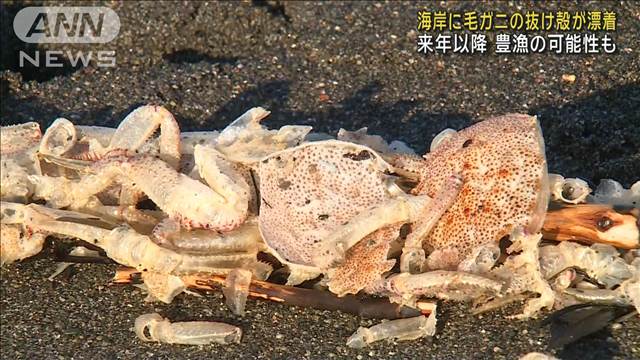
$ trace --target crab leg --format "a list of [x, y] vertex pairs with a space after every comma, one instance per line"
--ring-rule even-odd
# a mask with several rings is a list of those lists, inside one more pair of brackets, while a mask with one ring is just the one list
[[225, 128], [215, 140], [215, 148], [222, 153], [229, 159], [234, 162], [249, 164], [255, 163], [261, 160], [270, 154], [293, 146], [299, 145], [311, 130], [311, 126], [284, 126], [277, 130], [269, 130], [259, 123], [271, 113], [260, 106], [248, 110]]
[[[225, 273], [234, 268], [241, 267], [251, 268], [256, 266], [256, 253], [236, 253], [221, 255], [193, 255], [177, 253], [171, 250], [163, 248], [155, 244], [149, 237], [139, 234], [128, 228], [121, 227], [115, 229], [96, 244], [104, 249], [109, 257], [122, 264], [135, 267], [142, 270], [146, 269], [162, 273], [173, 274], [179, 274], [200, 272], [217, 273]], [[230, 269], [223, 271], [219, 269]]]
[[629, 306], [634, 306], [636, 311], [640, 311], [640, 261], [636, 261], [631, 264], [633, 273], [632, 277], [622, 282], [615, 290], [605, 289], [593, 289], [567, 288], [563, 290], [563, 293], [581, 302], [585, 302], [608, 305]]
[[[136, 318], [134, 327], [136, 335], [143, 341], [154, 341], [171, 344], [204, 345], [214, 343], [222, 344], [239, 343], [242, 336], [242, 331], [239, 327], [219, 322], [194, 321], [190, 322], [179, 322], [173, 323], [156, 313], [152, 313], [142, 315]], [[145, 336], [145, 329], [149, 331], [150, 337]]]
[[555, 301], [555, 293], [544, 277], [541, 270], [539, 243], [542, 237], [540, 233], [534, 234], [529, 234], [521, 228], [516, 228], [510, 237], [512, 244], [507, 250], [507, 253], [512, 253], [521, 250], [520, 254], [511, 256], [500, 266], [491, 270], [491, 275], [509, 283], [508, 287], [505, 291], [508, 297], [518, 297], [525, 292], [538, 293], [539, 297], [533, 298], [528, 300], [521, 314], [512, 316], [519, 319], [529, 318], [536, 315], [543, 308], [551, 308]]
[[566, 294], [584, 303], [589, 303], [609, 305], [627, 306], [631, 301], [618, 291], [603, 289], [585, 289], [569, 288], [562, 291]]
[[170, 221], [163, 221], [154, 228], [153, 233], [154, 241], [164, 247], [180, 252], [196, 254], [222, 254], [245, 251], [261, 251], [264, 247], [259, 232], [256, 220], [249, 220], [244, 223], [238, 228], [226, 233], [220, 233], [215, 231], [209, 230], [196, 229], [188, 231], [181, 229], [176, 229], [177, 223]]
[[250, 271], [242, 269], [234, 269], [227, 275], [223, 289], [223, 293], [225, 297], [227, 307], [236, 315], [244, 315], [246, 302], [249, 293], [249, 289], [251, 282], [252, 274]]
[[361, 327], [347, 340], [347, 346], [354, 348], [362, 348], [374, 342], [390, 338], [401, 340], [412, 340], [427, 336], [434, 336], [436, 328], [436, 313], [435, 308], [428, 317], [423, 315], [411, 318], [393, 320], [380, 323], [369, 328]]
[[[82, 126], [76, 125], [75, 130], [77, 133], [77, 141], [76, 146], [68, 157], [83, 160], [96, 160], [102, 157], [106, 152], [116, 131], [115, 128], [96, 126]], [[180, 158], [181, 162], [186, 161], [185, 156], [188, 158], [193, 155], [195, 146], [199, 144], [204, 145], [213, 145], [220, 131], [197, 131], [195, 132], [182, 132], [179, 134]], [[160, 153], [160, 139], [149, 139], [138, 149], [142, 152]]]
[[[93, 222], [109, 227], [107, 223], [101, 223], [101, 219], [74, 212], [51, 209], [39, 205], [31, 204], [22, 207], [24, 223], [37, 231], [45, 233], [73, 237], [86, 241], [103, 249], [110, 258], [122, 264], [144, 270], [167, 274], [184, 274], [201, 272], [217, 274], [224, 274], [235, 268], [244, 268], [253, 270], [257, 277], [264, 276], [264, 264], [259, 263], [256, 258], [256, 252], [242, 252], [219, 255], [194, 255], [177, 253], [171, 250], [158, 246], [147, 236], [138, 233], [134, 230], [126, 226], [120, 226], [111, 230], [97, 226], [86, 225], [85, 222]], [[75, 223], [71, 221], [81, 221], [85, 223]]]
[[456, 176], [452, 176], [433, 200], [426, 202], [420, 213], [418, 220], [413, 225], [413, 231], [407, 236], [400, 261], [400, 268], [402, 272], [419, 273], [423, 271], [426, 258], [425, 252], [422, 246], [423, 241], [449, 207], [454, 203], [462, 186], [462, 180]]
[[497, 295], [502, 291], [503, 283], [481, 276], [469, 273], [440, 270], [417, 274], [401, 273], [390, 277], [382, 281], [382, 293], [389, 293], [391, 301], [399, 301], [403, 303], [413, 303], [416, 296], [438, 297], [444, 299], [450, 299], [465, 300], [482, 294], [489, 295]]
[[148, 105], [137, 108], [125, 118], [117, 129], [112, 129], [100, 127], [77, 127], [68, 120], [61, 118], [56, 120], [47, 130], [40, 145], [40, 153], [59, 156], [68, 152], [81, 140], [85, 146], [84, 150], [80, 149], [75, 150], [74, 158], [89, 159], [100, 158], [112, 150], [126, 150], [135, 151], [142, 148], [156, 130], [160, 127], [161, 133], [158, 142], [160, 157], [177, 170], [180, 160], [180, 133], [178, 124], [170, 112], [163, 107]]
[[[230, 202], [220, 194], [201, 182], [188, 176], [178, 172], [163, 161], [154, 157], [146, 155], [129, 156], [125, 153], [121, 155], [114, 154], [90, 166], [89, 170], [95, 173], [83, 177], [78, 183], [74, 185], [69, 199], [71, 203], [81, 203], [82, 199], [86, 199], [104, 190], [118, 179], [125, 179], [131, 182], [172, 218], [188, 229], [196, 228], [213, 229], [221, 231], [229, 231], [239, 226], [246, 218], [248, 210], [247, 204], [242, 208], [241, 201], [232, 204], [236, 208], [228, 206]], [[63, 166], [74, 168], [82, 168], [87, 166], [86, 162], [53, 157], [48, 157], [53, 161]]]
[[164, 215], [162, 212], [153, 210], [143, 210], [135, 208], [135, 206], [106, 206], [99, 203], [95, 203], [90, 206], [79, 208], [71, 207], [71, 210], [78, 211], [97, 216], [111, 220], [114, 222], [124, 222], [130, 225], [136, 230], [141, 229], [143, 233], [147, 233], [153, 229]]
[[[215, 140], [219, 135], [219, 131], [195, 131], [193, 132], [182, 132], [179, 134], [180, 138], [180, 155], [186, 155], [193, 154], [195, 146], [199, 144], [204, 145], [208, 145], [213, 144]], [[110, 144], [116, 129], [107, 127], [93, 126], [75, 126], [77, 131], [79, 132], [78, 138], [101, 146], [106, 149]], [[154, 145], [150, 146], [154, 148], [159, 147], [159, 144], [156, 144], [157, 140], [153, 139], [149, 141]]]
[[[100, 192], [106, 185], [100, 182], [96, 182], [99, 186], [96, 188], [81, 188], [78, 181], [74, 181], [65, 177], [59, 176], [58, 177], [48, 176], [31, 175], [28, 180], [34, 187], [33, 199], [45, 200], [48, 206], [56, 208], [67, 208], [71, 210], [90, 214], [117, 222], [123, 221], [131, 225], [137, 229], [144, 229], [143, 232], [147, 233], [165, 216], [159, 211], [144, 210], [136, 209], [135, 206], [122, 205], [116, 206], [105, 206], [95, 195], [87, 195], [93, 192]], [[60, 158], [62, 162], [68, 160]], [[80, 195], [79, 191], [86, 192]], [[89, 175], [86, 177], [92, 177], [95, 175]], [[95, 180], [100, 180], [96, 176]], [[89, 181], [85, 179], [85, 184]]]
[[[32, 226], [32, 221], [28, 206], [21, 204], [2, 201], [0, 204], [0, 222], [0, 265], [6, 264], [35, 255], [41, 251], [48, 233]], [[84, 220], [89, 217], [83, 216]]]
[[181, 293], [186, 289], [186, 285], [180, 277], [173, 275], [154, 272], [151, 271], [141, 272], [141, 279], [143, 280], [144, 284], [143, 288], [149, 293], [145, 301], [151, 301], [158, 300], [167, 304], [171, 303], [174, 297]]
[[335, 264], [341, 263], [344, 259], [346, 251], [368, 235], [383, 227], [402, 222], [410, 222], [415, 213], [414, 209], [421, 207], [423, 202], [428, 201], [427, 196], [398, 196], [361, 213], [357, 215], [348, 222], [334, 230], [330, 235], [319, 242], [315, 249], [314, 264], [322, 269], [330, 268]]
[[415, 181], [419, 181], [420, 175], [420, 171], [424, 166], [424, 159], [418, 155], [390, 153], [392, 154], [384, 154], [382, 155], [387, 162], [393, 166], [394, 172], [402, 176]]
[[194, 158], [199, 174], [213, 190], [223, 198], [228, 211], [233, 211], [246, 217], [250, 194], [250, 190], [249, 186], [243, 177], [237, 170], [233, 168], [233, 164], [229, 161], [219, 152], [211, 147], [196, 145], [194, 149]]
[[122, 121], [112, 137], [107, 151], [117, 149], [136, 150], [142, 146], [156, 130], [160, 127], [161, 133], [159, 141], [160, 153], [160, 158], [165, 161], [173, 168], [177, 170], [180, 160], [180, 130], [177, 122], [171, 113], [161, 106], [146, 105], [138, 108], [133, 111]]

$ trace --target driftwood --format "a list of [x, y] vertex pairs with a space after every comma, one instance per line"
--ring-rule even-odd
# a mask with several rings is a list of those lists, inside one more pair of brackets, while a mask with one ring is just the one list
[[[417, 309], [392, 303], [386, 298], [363, 297], [351, 295], [347, 295], [343, 297], [338, 297], [327, 291], [316, 290], [282, 285], [256, 280], [250, 282], [249, 296], [253, 298], [273, 301], [289, 305], [304, 307], [309, 307], [322, 310], [335, 310], [360, 316], [366, 318], [380, 318], [391, 319], [404, 318], [430, 314], [435, 307], [435, 303], [423, 301], [418, 302]], [[225, 276], [205, 274], [192, 275], [180, 277], [188, 288], [211, 291], [220, 289], [225, 284]], [[140, 274], [136, 269], [125, 267], [117, 269], [113, 282], [117, 284], [129, 284], [135, 282], [135, 278]]]
[[608, 205], [590, 204], [580, 204], [547, 211], [542, 231], [544, 239], [560, 241], [571, 240], [589, 243], [600, 243], [607, 244], [624, 249], [631, 249], [640, 247], [640, 218], [638, 214], [638, 209], [617, 210]]

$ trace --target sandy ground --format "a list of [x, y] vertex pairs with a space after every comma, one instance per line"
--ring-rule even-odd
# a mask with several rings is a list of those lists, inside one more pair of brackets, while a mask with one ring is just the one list
[[[583, 178], [595, 185], [602, 178], [616, 178], [628, 186], [640, 176], [640, 6], [634, 3], [562, 3], [567, 10], [614, 9], [618, 17], [618, 31], [613, 34], [619, 50], [612, 55], [493, 55], [421, 56], [416, 53], [416, 4], [341, 4], [249, 2], [234, 4], [108, 2], [123, 22], [118, 38], [109, 44], [66, 47], [62, 50], [115, 50], [118, 66], [106, 69], [96, 67], [47, 69], [18, 68], [16, 52], [36, 50], [13, 37], [12, 18], [24, 4], [10, 2], [1, 4], [2, 30], [1, 120], [3, 125], [33, 121], [46, 126], [62, 115], [78, 124], [116, 125], [130, 110], [143, 103], [163, 104], [175, 115], [184, 130], [219, 129], [251, 106], [264, 106], [273, 112], [266, 125], [309, 124], [317, 130], [335, 134], [339, 128], [356, 129], [364, 126], [390, 140], [403, 139], [420, 152], [426, 151], [433, 136], [446, 127], [458, 129], [493, 115], [516, 112], [538, 115], [544, 131], [550, 171]], [[339, 313], [296, 308], [250, 300], [246, 317], [235, 317], [227, 311], [219, 293], [200, 298], [182, 294], [171, 305], [145, 304], [140, 289], [108, 285], [115, 267], [103, 265], [78, 265], [71, 276], [45, 280], [55, 267], [49, 246], [42, 256], [1, 269], [0, 349], [3, 358], [326, 358], [408, 358], [461, 359], [485, 358], [512, 359], [531, 351], [551, 352], [564, 359], [640, 358], [640, 325], [636, 318], [618, 330], [606, 329], [561, 350], [547, 349], [548, 330], [534, 321], [520, 322], [504, 318], [520, 309], [516, 307], [478, 317], [470, 316], [462, 305], [443, 304], [439, 331], [435, 337], [409, 342], [383, 342], [361, 351], [347, 348], [344, 340], [359, 326], [370, 326], [376, 322]], [[131, 330], [135, 316], [154, 310], [176, 321], [201, 319], [225, 321], [242, 326], [245, 334], [241, 345], [193, 347], [140, 343]], [[545, 10], [530, 4], [498, 3], [490, 7], [460, 2], [436, 6], [450, 10]], [[562, 80], [563, 73], [577, 76], [573, 84]], [[558, 10], [557, 4], [546, 3], [546, 10]], [[59, 49], [51, 45], [39, 49]]]

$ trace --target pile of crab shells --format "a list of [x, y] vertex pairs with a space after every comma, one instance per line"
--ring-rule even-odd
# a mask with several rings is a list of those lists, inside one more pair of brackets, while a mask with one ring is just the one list
[[[228, 276], [224, 292], [231, 311], [243, 314], [250, 280], [268, 280], [275, 267], [286, 269], [290, 286], [309, 280], [339, 296], [366, 292], [411, 307], [424, 297], [474, 302], [476, 311], [485, 311], [514, 301], [527, 299], [519, 318], [535, 317], [544, 309], [560, 308], [583, 301], [640, 307], [640, 265], [637, 226], [620, 226], [614, 221], [603, 230], [609, 237], [631, 239], [619, 246], [603, 244], [584, 245], [574, 239], [549, 239], [541, 232], [549, 204], [607, 204], [628, 209], [628, 216], [639, 217], [640, 181], [627, 190], [614, 180], [603, 180], [594, 193], [583, 180], [548, 174], [543, 136], [536, 117], [514, 113], [485, 120], [459, 131], [446, 129], [432, 140], [430, 152], [421, 157], [402, 141], [389, 142], [362, 129], [355, 131], [340, 130], [336, 138], [313, 132], [310, 126], [287, 126], [270, 130], [260, 123], [270, 112], [254, 107], [220, 131], [181, 132], [173, 115], [163, 107], [148, 105], [133, 110], [116, 129], [93, 126], [78, 126], [63, 118], [55, 120], [43, 135], [35, 122], [1, 127], [0, 192], [2, 203], [0, 258], [3, 265], [33, 256], [42, 250], [46, 236], [83, 240], [118, 263], [140, 270], [149, 299], [168, 303], [187, 288], [182, 277], [193, 274], [212, 274]], [[219, 323], [173, 324], [156, 314], [146, 314], [135, 323], [139, 338], [173, 343], [240, 342], [241, 330]], [[360, 347], [383, 338], [411, 339], [434, 334], [435, 311], [428, 317], [389, 321], [370, 329], [361, 329], [349, 339], [350, 346]], [[261, 253], [268, 253], [278, 261], [266, 262]]]

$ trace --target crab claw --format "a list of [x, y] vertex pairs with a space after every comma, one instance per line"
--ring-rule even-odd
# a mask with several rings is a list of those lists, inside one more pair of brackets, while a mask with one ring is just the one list
[[77, 138], [77, 132], [73, 123], [64, 118], [58, 118], [48, 127], [40, 143], [39, 150], [40, 154], [49, 154], [59, 156], [64, 154], [70, 150], [76, 144]]
[[311, 126], [284, 126], [277, 130], [270, 130], [260, 124], [260, 121], [267, 117], [271, 113], [261, 107], [255, 107], [247, 111], [224, 129], [215, 140], [215, 148], [224, 154], [229, 159], [234, 162], [249, 164], [255, 163], [274, 152], [298, 145], [303, 142], [304, 138], [311, 130]]
[[124, 149], [134, 151], [140, 148], [159, 127], [161, 134], [159, 140], [160, 158], [169, 164], [172, 168], [177, 169], [180, 162], [180, 130], [177, 122], [171, 113], [162, 106], [146, 105], [137, 108], [128, 115], [119, 125], [112, 137], [106, 152], [118, 149]]
[[115, 152], [96, 162], [68, 159], [47, 155], [47, 160], [63, 166], [88, 172], [80, 181], [74, 184], [71, 194], [65, 199], [68, 204], [81, 204], [92, 196], [106, 190], [115, 180], [126, 179], [125, 183], [135, 183], [135, 188], [148, 196], [160, 208], [173, 219], [179, 221], [184, 228], [189, 229], [201, 228], [222, 231], [230, 231], [240, 226], [248, 215], [249, 187], [240, 175], [234, 175], [233, 169], [221, 158], [217, 158], [204, 148], [196, 147], [198, 157], [205, 157], [204, 161], [195, 159], [201, 168], [200, 172], [215, 188], [210, 187], [198, 180], [178, 172], [161, 159], [142, 154], [135, 155], [121, 151]]
[[24, 210], [26, 205], [7, 202], [0, 202], [0, 265], [9, 264], [15, 261], [21, 260], [35, 255], [41, 251], [44, 245], [46, 234], [41, 232], [34, 232], [25, 221]]

